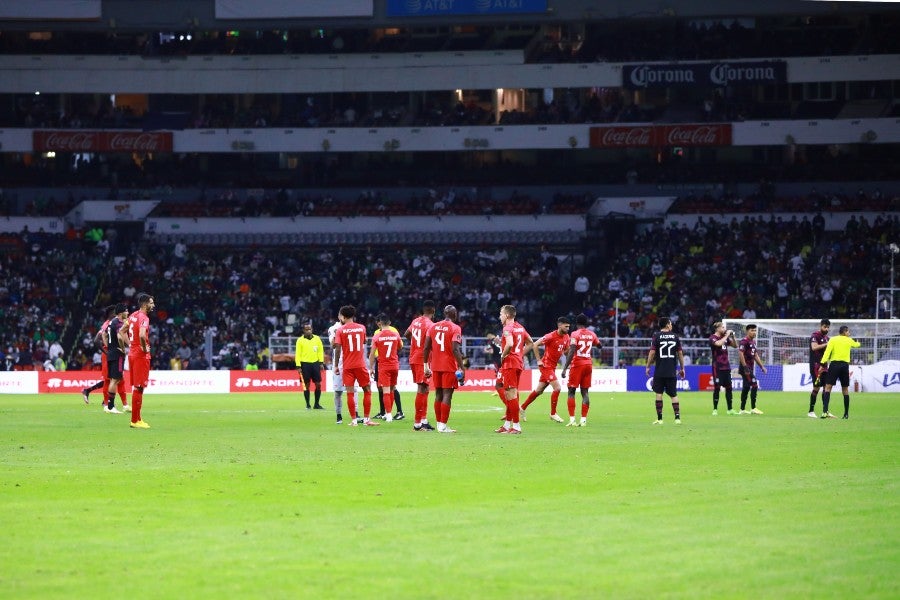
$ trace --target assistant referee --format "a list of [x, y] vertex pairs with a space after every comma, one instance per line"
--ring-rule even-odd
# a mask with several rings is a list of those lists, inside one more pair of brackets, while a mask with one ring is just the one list
[[[302, 335], [297, 339], [295, 351], [295, 359], [304, 387], [304, 397], [306, 404], [306, 408], [323, 409], [320, 404], [321, 390], [321, 374], [324, 357], [323, 343], [318, 335], [313, 334], [311, 324], [304, 324]], [[314, 406], [310, 406], [310, 384], [315, 382]]]
[[831, 338], [828, 342], [821, 360], [822, 364], [827, 366], [827, 372], [825, 376], [825, 385], [822, 398], [823, 402], [823, 411], [822, 418], [836, 418], [828, 410], [830, 399], [830, 393], [833, 385], [839, 381], [841, 382], [844, 404], [844, 412], [843, 419], [848, 419], [850, 399], [849, 394], [849, 366], [851, 348], [860, 348], [860, 343], [850, 337], [850, 331], [848, 326], [840, 326], [839, 335]]

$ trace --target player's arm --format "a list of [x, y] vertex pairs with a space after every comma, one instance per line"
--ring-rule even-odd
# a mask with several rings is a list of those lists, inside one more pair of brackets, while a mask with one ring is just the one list
[[834, 345], [832, 340], [829, 341], [826, 346], [825, 350], [821, 359], [820, 364], [824, 365], [827, 368], [829, 362], [833, 351]]
[[738, 355], [741, 368], [742, 367], [746, 368], [748, 367], [745, 356], [743, 351], [742, 351], [738, 353]]
[[538, 365], [541, 363], [541, 355], [539, 347], [545, 344], [542, 337], [531, 344], [531, 350]]
[[508, 331], [503, 333], [505, 342], [504, 347], [501, 353], [501, 363], [511, 351], [512, 347], [512, 341], [513, 343], [511, 332], [510, 334]]
[[430, 375], [431, 371], [430, 365], [430, 361], [432, 346], [432, 340], [429, 334], [425, 339], [423, 350], [423, 355], [424, 371], [426, 375]]
[[117, 343], [120, 350], [123, 354], [127, 353], [127, 349], [129, 342], [128, 331], [127, 327], [120, 327], [117, 333]]
[[374, 371], [375, 360], [376, 356], [376, 345], [373, 339], [370, 350], [368, 358], [368, 363]]
[[98, 330], [93, 339], [93, 344], [96, 346], [100, 345], [100, 352], [105, 353], [103, 349], [103, 340], [105, 337], [105, 332], [103, 328]]
[[860, 343], [860, 342], [853, 339], [854, 338], [849, 338], [850, 342], [850, 347], [853, 348], [859, 348], [861, 344]]
[[320, 337], [315, 335], [315, 345], [317, 356], [317, 361], [320, 367], [324, 362], [324, 346]]
[[457, 363], [458, 369], [464, 373], [465, 369], [464, 364], [464, 357], [461, 351], [461, 345], [460, 341], [454, 340], [452, 343], [452, 351]]
[[768, 373], [759, 353], [756, 353], [754, 357], [755, 362], [760, 366], [763, 373]]
[[149, 353], [149, 334], [148, 327], [142, 326], [139, 332], [139, 339], [141, 350], [145, 353]]
[[403, 337], [411, 341], [412, 339], [412, 328], [408, 327], [403, 334], [402, 338]]
[[684, 354], [682, 349], [678, 347], [677, 353], [679, 365], [679, 372], [681, 379], [685, 378]]
[[566, 354], [566, 359], [562, 371], [562, 375], [564, 378], [572, 358], [575, 353], [575, 346], [571, 344]]
[[827, 342], [825, 343], [818, 343], [811, 339], [810, 342], [810, 347], [811, 351], [816, 352], [820, 351], [826, 348], [827, 346]]
[[340, 342], [337, 341], [333, 343], [333, 349], [334, 355], [332, 368], [334, 374], [340, 374], [340, 369], [342, 349]]
[[654, 347], [651, 347], [648, 353], [646, 363], [645, 374], [649, 376], [651, 367], [655, 363], [656, 357], [656, 352]]

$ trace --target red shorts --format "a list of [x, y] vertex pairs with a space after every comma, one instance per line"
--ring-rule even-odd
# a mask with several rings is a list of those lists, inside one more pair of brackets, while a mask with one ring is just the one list
[[409, 364], [412, 372], [413, 382], [417, 384], [428, 385], [430, 379], [424, 375], [424, 364]]
[[572, 388], [580, 387], [585, 389], [590, 388], [593, 367], [590, 365], [580, 365], [576, 366], [572, 366], [569, 371], [567, 387]]
[[433, 380], [435, 389], [453, 389], [458, 388], [458, 381], [454, 372], [444, 371], [439, 371], [431, 373]]
[[148, 386], [149, 382], [151, 354], [136, 354], [130, 353], [128, 357], [129, 368], [131, 375], [131, 386], [140, 387], [144, 388]]
[[387, 369], [379, 367], [378, 372], [378, 379], [377, 383], [379, 387], [393, 387], [397, 384], [399, 369]]
[[371, 381], [369, 371], [364, 368], [352, 368], [350, 369], [343, 369], [341, 373], [344, 386], [348, 388], [352, 388], [355, 380], [361, 388], [365, 388], [369, 386]]
[[549, 368], [550, 367], [539, 366], [540, 375], [539, 382], [542, 383], [549, 383], [557, 381], [556, 371], [555, 367]]
[[518, 389], [520, 379], [522, 371], [522, 369], [515, 369], [501, 368], [500, 373], [504, 388], [511, 389]]

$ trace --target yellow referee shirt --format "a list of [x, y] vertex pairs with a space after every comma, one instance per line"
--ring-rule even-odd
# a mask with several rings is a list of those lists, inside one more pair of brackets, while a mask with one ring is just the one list
[[324, 358], [324, 353], [323, 344], [319, 336], [314, 334], [308, 340], [305, 336], [301, 336], [297, 339], [295, 351], [295, 363], [299, 366], [300, 363], [310, 363], [323, 362]]
[[831, 361], [850, 362], [850, 354], [851, 348], [856, 348], [860, 347], [860, 342], [853, 340], [849, 335], [839, 335], [829, 339], [821, 361], [824, 364]]

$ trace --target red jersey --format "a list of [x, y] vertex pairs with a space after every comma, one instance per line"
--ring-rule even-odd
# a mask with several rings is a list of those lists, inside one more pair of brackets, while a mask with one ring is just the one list
[[408, 328], [411, 335], [411, 341], [409, 361], [410, 364], [424, 364], [424, 359], [423, 355], [425, 340], [428, 332], [434, 323], [429, 317], [423, 315], [414, 319]]
[[399, 353], [402, 343], [402, 339], [398, 333], [392, 329], [388, 328], [380, 331], [373, 337], [372, 344], [377, 350], [377, 356], [379, 369], [399, 370]]
[[102, 346], [104, 350], [108, 349], [106, 331], [112, 319], [108, 319], [101, 325], [100, 330], [103, 334], [100, 338], [102, 342]]
[[568, 349], [570, 345], [570, 337], [568, 333], [560, 335], [558, 329], [546, 334], [539, 340], [543, 345], [545, 350], [541, 358], [541, 366], [546, 368], [555, 369], [561, 357]]
[[501, 365], [502, 369], [524, 369], [523, 352], [525, 340], [529, 336], [524, 327], [519, 323], [515, 321], [509, 321], [504, 325], [501, 340], [501, 348], [505, 351], [508, 345], [510, 346], [509, 352], [505, 357]]
[[586, 328], [576, 330], [576, 331], [570, 335], [570, 343], [575, 346], [576, 351], [571, 362], [571, 366], [590, 366], [593, 364], [591, 351], [593, 347], [601, 348], [601, 342], [594, 332]]
[[130, 345], [129, 354], [141, 355], [145, 354], [141, 347], [140, 336], [141, 329], [147, 329], [147, 350], [146, 354], [150, 354], [149, 331], [149, 319], [148, 315], [139, 310], [128, 316], [128, 333], [130, 341]]
[[346, 370], [358, 368], [361, 369], [366, 369], [365, 350], [365, 344], [367, 335], [365, 326], [360, 323], [353, 322], [342, 325], [335, 333], [335, 338], [334, 343], [340, 345], [342, 350], [341, 355], [342, 365], [342, 369]]
[[453, 342], [461, 344], [461, 328], [456, 324], [448, 320], [444, 320], [434, 324], [428, 331], [427, 336], [432, 339], [430, 362], [432, 371], [439, 372], [454, 372], [459, 368], [453, 351]]

